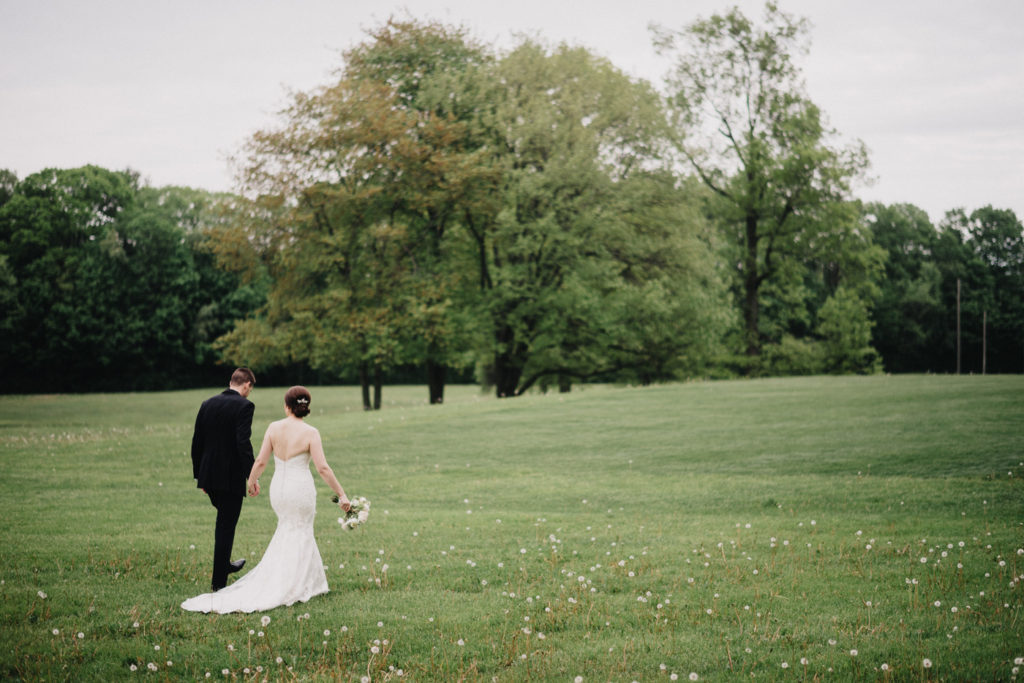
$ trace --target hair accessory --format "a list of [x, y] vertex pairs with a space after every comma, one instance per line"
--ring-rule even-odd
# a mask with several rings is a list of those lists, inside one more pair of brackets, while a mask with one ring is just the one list
[[295, 400], [297, 401], [296, 402], [300, 404], [307, 404], [309, 403], [309, 399], [303, 398], [299, 398]]

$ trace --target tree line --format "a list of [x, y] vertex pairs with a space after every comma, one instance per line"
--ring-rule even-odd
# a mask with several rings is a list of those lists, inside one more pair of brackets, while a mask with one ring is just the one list
[[792, 56], [806, 48], [808, 27], [769, 4], [759, 25], [735, 9], [674, 31], [656, 29], [655, 44], [674, 64], [663, 93], [582, 47], [545, 45], [528, 38], [499, 55], [459, 28], [414, 20], [386, 22], [346, 54], [336, 82], [293, 97], [277, 127], [254, 134], [236, 160], [240, 192], [217, 195], [189, 188], [143, 186], [135, 173], [97, 168], [49, 169], [20, 180], [8, 171], [0, 174], [1, 391], [124, 390], [220, 383], [224, 363], [249, 365], [270, 382], [359, 381], [365, 408], [379, 407], [386, 381], [426, 381], [430, 402], [441, 402], [446, 381], [474, 379], [503, 396], [597, 380], [645, 383], [675, 378], [859, 372], [1024, 372], [1024, 228], [1011, 210], [953, 210], [936, 226], [913, 205], [862, 204], [851, 191], [869, 164], [863, 144], [842, 144], [804, 91]]

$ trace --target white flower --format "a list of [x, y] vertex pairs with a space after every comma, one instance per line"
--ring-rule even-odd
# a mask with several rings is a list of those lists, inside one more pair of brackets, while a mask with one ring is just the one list
[[890, 667], [889, 666], [887, 663], [882, 663], [880, 668], [881, 668], [882, 671], [888, 671]]
[[923, 667], [927, 669], [932, 667], [932, 662], [929, 658], [924, 658], [922, 663]]
[[41, 599], [45, 599], [47, 598], [47, 594], [41, 590], [39, 590], [37, 594]]
[[465, 641], [464, 640], [460, 638], [457, 642], [458, 647], [459, 646], [463, 646], [465, 645]]
[[583, 681], [583, 677], [581, 676], [576, 676], [574, 679], [574, 683], [582, 683]]
[[689, 675], [689, 680], [693, 681], [697, 681], [699, 677], [697, 673], [692, 671]]
[[152, 662], [151, 662], [147, 664], [147, 668], [152, 671], [154, 671], [154, 672], [158, 670], [158, 668], [156, 664]]
[[265, 615], [265, 616], [261, 617], [261, 624], [263, 627], [267, 627], [271, 621], [271, 617]]
[[855, 657], [858, 655], [858, 651], [855, 649], [851, 649], [850, 651], [850, 655]]
[[131, 664], [130, 667], [129, 666], [131, 672], [137, 671], [138, 667], [134, 664]]

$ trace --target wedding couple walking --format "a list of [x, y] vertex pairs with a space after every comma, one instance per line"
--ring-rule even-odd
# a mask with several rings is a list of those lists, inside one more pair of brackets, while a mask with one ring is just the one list
[[[191, 450], [194, 477], [217, 511], [211, 591], [186, 600], [181, 605], [184, 610], [217, 613], [261, 611], [306, 600], [328, 591], [325, 572], [313, 532], [316, 502], [315, 484], [308, 466], [311, 460], [322, 478], [338, 496], [338, 505], [347, 512], [352, 505], [326, 460], [319, 431], [303, 421], [310, 411], [311, 394], [303, 386], [294, 386], [284, 394], [284, 418], [268, 425], [258, 456], [254, 460], [251, 439], [254, 404], [248, 399], [256, 380], [249, 368], [239, 368], [233, 373], [227, 390], [203, 402], [197, 416]], [[273, 454], [275, 465], [269, 491], [271, 505], [278, 518], [277, 528], [259, 564], [228, 587], [227, 576], [242, 569], [246, 560], [229, 560], [244, 495], [257, 496], [261, 491], [259, 480]]]

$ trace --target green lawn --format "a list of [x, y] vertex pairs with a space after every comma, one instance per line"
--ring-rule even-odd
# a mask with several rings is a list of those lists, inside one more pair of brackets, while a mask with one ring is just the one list
[[[332, 592], [303, 604], [251, 616], [183, 613], [178, 604], [209, 586], [214, 510], [194, 485], [188, 452], [196, 408], [214, 389], [154, 394], [0, 396], [0, 515], [0, 678], [34, 680], [184, 679], [438, 681], [582, 681], [759, 680], [1010, 680], [1024, 643], [1024, 377], [881, 376], [689, 383], [641, 388], [583, 387], [572, 392], [496, 400], [473, 387], [448, 387], [445, 406], [427, 406], [425, 387], [385, 388], [385, 409], [364, 414], [355, 387], [313, 388], [313, 423], [323, 435], [329, 461], [349, 494], [370, 497], [374, 513], [365, 528], [342, 533], [322, 481], [317, 536]], [[276, 525], [267, 495], [245, 502], [234, 554], [257, 562]], [[256, 388], [255, 448], [267, 424], [282, 415], [283, 388]]]

